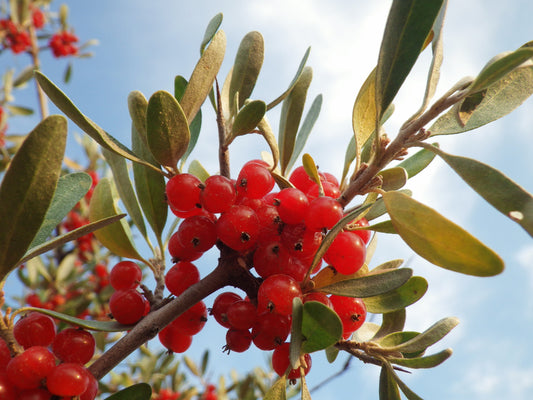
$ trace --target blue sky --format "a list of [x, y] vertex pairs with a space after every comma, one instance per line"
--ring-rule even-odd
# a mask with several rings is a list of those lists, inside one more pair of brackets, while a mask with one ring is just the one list
[[[375, 64], [390, 1], [320, 1], [274, 0], [269, 2], [249, 1], [116, 1], [94, 0], [90, 2], [69, 1], [71, 23], [82, 40], [97, 38], [101, 43], [93, 49], [95, 57], [85, 60], [75, 60], [72, 83], [65, 86], [61, 82], [62, 61], [45, 60], [43, 69], [75, 102], [88, 116], [121, 141], [129, 143], [130, 126], [126, 98], [130, 91], [139, 90], [147, 96], [160, 88], [171, 91], [175, 74], [189, 76], [199, 56], [199, 46], [207, 22], [218, 12], [224, 12], [223, 28], [228, 38], [226, 57], [218, 80], [223, 80], [232, 62], [241, 38], [251, 30], [259, 30], [265, 38], [265, 62], [253, 97], [268, 101], [274, 99], [290, 82], [307, 47], [312, 47], [308, 63], [315, 71], [308, 101], [321, 93], [324, 97], [322, 112], [306, 148], [323, 170], [340, 176], [346, 146], [351, 134], [351, 109], [359, 88]], [[431, 206], [469, 231], [502, 256], [506, 263], [506, 270], [495, 278], [473, 278], [442, 270], [429, 264], [392, 236], [379, 237], [375, 265], [388, 259], [403, 258], [416, 274], [426, 277], [430, 288], [424, 298], [408, 309], [407, 330], [423, 330], [444, 316], [458, 316], [462, 323], [435, 350], [452, 346], [455, 355], [436, 369], [415, 371], [404, 379], [424, 399], [501, 399], [504, 395], [517, 400], [528, 399], [533, 387], [532, 347], [529, 340], [533, 317], [533, 243], [525, 232], [487, 205], [440, 161], [435, 161], [426, 173], [408, 182], [415, 198]], [[533, 38], [533, 4], [528, 0], [471, 0], [467, 2], [450, 1], [444, 33], [444, 63], [437, 97], [463, 76], [475, 75], [492, 56], [518, 47]], [[438, 139], [444, 151], [478, 159], [498, 168], [533, 193], [533, 159], [530, 155], [530, 138], [533, 133], [533, 103], [531, 99], [509, 116], [473, 132]], [[263, 365], [267, 355], [253, 350], [244, 355], [220, 353], [224, 334], [212, 321], [193, 343], [191, 357], [199, 357], [205, 347], [211, 348], [213, 378], [233, 368], [243, 373], [253, 365]], [[350, 371], [313, 395], [313, 399], [336, 399], [347, 396], [363, 399], [377, 399], [377, 368], [353, 361]], [[419, 106], [430, 60], [429, 53], [424, 53], [395, 101], [396, 112], [385, 127], [391, 136]], [[217, 172], [216, 149], [212, 145], [216, 129], [211, 108], [204, 107], [204, 128], [196, 155], [212, 174]], [[257, 157], [266, 147], [255, 137], [236, 141], [232, 154], [232, 167], [237, 168], [249, 157]], [[309, 377], [310, 388], [342, 365], [328, 367], [322, 356], [317, 356]], [[277, 117], [275, 112], [270, 119], [275, 130]], [[70, 124], [71, 132], [80, 132], [75, 125]], [[199, 267], [205, 274], [210, 265], [204, 265]], [[26, 122], [19, 121], [21, 130]]]

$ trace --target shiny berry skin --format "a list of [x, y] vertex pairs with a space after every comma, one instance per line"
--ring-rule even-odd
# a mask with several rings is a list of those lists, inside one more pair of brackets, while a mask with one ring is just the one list
[[[272, 190], [275, 184], [275, 181], [267, 167], [255, 162], [249, 162], [243, 166], [237, 178], [236, 189], [240, 197], [246, 197], [254, 199], [259, 199], [263, 197]], [[253, 160], [257, 162], [261, 160]]]
[[19, 399], [16, 387], [10, 382], [5, 372], [0, 372], [0, 399], [5, 400], [17, 400]]
[[[371, 238], [372, 232], [369, 230], [353, 230], [352, 232], [357, 235], [361, 237], [361, 238], [365, 244], [368, 244]], [[369, 226], [369, 221], [365, 218], [363, 217], [354, 222], [353, 221], [350, 225], [356, 226], [367, 227]]]
[[271, 275], [283, 273], [290, 260], [290, 253], [281, 242], [271, 242], [264, 244], [260, 244], [255, 251], [253, 257], [253, 264], [256, 271], [259, 276], [266, 278]]
[[246, 206], [237, 205], [232, 207], [226, 212], [221, 215], [216, 224], [216, 230], [218, 238], [229, 247], [237, 251], [244, 251], [253, 247], [256, 243], [260, 227], [260, 222], [254, 210]]
[[224, 347], [224, 351], [232, 351], [240, 353], [246, 351], [250, 347], [252, 340], [252, 336], [248, 329], [241, 330], [232, 328], [227, 331], [226, 336], [226, 344]]
[[298, 282], [290, 276], [282, 274], [276, 274], [270, 276], [263, 281], [259, 288], [257, 296], [258, 306], [258, 312], [270, 311], [282, 315], [288, 316], [292, 314], [292, 303], [294, 298], [297, 297], [302, 298], [302, 293]]
[[204, 184], [200, 197], [200, 201], [204, 209], [213, 213], [221, 213], [227, 211], [236, 202], [237, 194], [234, 184], [230, 179], [220, 175], [214, 175], [207, 178]]
[[359, 236], [352, 232], [344, 231], [338, 234], [335, 238], [326, 252], [324, 258], [326, 262], [334, 267], [341, 274], [349, 275], [358, 271], [364, 264], [366, 256], [366, 248], [364, 242]]
[[169, 269], [165, 276], [165, 284], [167, 288], [173, 295], [178, 296], [186, 290], [186, 289], [200, 280], [200, 275], [198, 269], [194, 264], [186, 261], [180, 261]]
[[317, 301], [331, 308], [333, 308], [333, 304], [331, 302], [329, 298], [325, 293], [321, 292], [309, 292], [311, 293], [306, 293], [303, 297], [303, 303], [305, 303], [309, 301]]
[[262, 350], [272, 350], [282, 344], [288, 338], [291, 328], [291, 317], [286, 315], [282, 315], [270, 312], [266, 312], [259, 315], [252, 329], [252, 341], [256, 347]]
[[140, 267], [135, 262], [129, 261], [121, 261], [114, 266], [111, 270], [109, 278], [109, 281], [112, 287], [116, 290], [122, 290], [133, 289], [139, 286], [139, 282], [141, 281], [142, 277], [142, 272]]
[[[290, 347], [290, 343], [284, 343], [275, 349], [272, 355], [272, 365], [274, 370], [279, 376], [283, 376], [289, 367], [290, 362], [289, 355]], [[311, 357], [308, 353], [303, 356], [306, 365], [304, 367], [302, 364], [304, 375], [307, 375], [311, 367]], [[300, 369], [296, 368], [289, 371], [287, 377], [289, 380], [293, 380], [301, 378]]]
[[98, 392], [98, 382], [91, 373], [87, 373], [89, 379], [89, 383], [87, 389], [80, 396], [80, 400], [94, 400]]
[[85, 330], [77, 328], [68, 328], [59, 332], [56, 336], [52, 344], [52, 350], [55, 356], [63, 362], [76, 363], [84, 365], [90, 361], [94, 354], [95, 348], [95, 340], [92, 334]]
[[253, 326], [257, 317], [257, 310], [255, 306], [249, 301], [245, 300], [241, 300], [234, 303], [229, 306], [226, 313], [228, 321], [232, 328], [238, 329], [242, 330], [249, 329]]
[[183, 246], [180, 241], [178, 232], [176, 232], [169, 238], [168, 249], [170, 254], [173, 262], [182, 261], [193, 261], [201, 257], [203, 253], [195, 250], [189, 246], [189, 247]]
[[215, 244], [217, 237], [214, 221], [205, 216], [199, 215], [187, 218], [182, 221], [177, 232], [178, 239], [183, 247], [192, 253], [197, 252], [204, 252], [210, 249]]
[[343, 335], [355, 332], [364, 322], [366, 318], [366, 307], [364, 303], [361, 299], [334, 295], [331, 295], [330, 298], [333, 308], [341, 320], [343, 327]]
[[166, 184], [166, 192], [167, 200], [172, 209], [182, 212], [186, 212], [194, 210], [196, 208], [201, 208], [200, 198], [202, 183], [196, 176], [187, 173], [184, 173], [173, 176]]
[[308, 229], [317, 231], [330, 229], [343, 217], [343, 209], [339, 202], [331, 197], [322, 196], [316, 198], [310, 202], [305, 218], [305, 224]]
[[34, 346], [27, 349], [22, 353], [14, 357], [8, 364], [6, 368], [6, 372], [10, 382], [19, 389], [30, 389], [37, 388], [41, 385], [41, 380], [48, 376], [55, 367], [55, 359], [53, 355], [47, 348], [40, 346]]
[[171, 324], [165, 327], [158, 333], [158, 337], [162, 345], [172, 352], [177, 353], [183, 353], [189, 348], [192, 343], [192, 336], [183, 333], [177, 328]]
[[109, 307], [114, 319], [121, 324], [128, 325], [138, 322], [143, 316], [145, 312], [145, 299], [141, 294], [134, 289], [129, 289], [127, 290], [114, 292], [109, 301]]
[[18, 320], [13, 329], [13, 333], [15, 338], [20, 345], [26, 349], [33, 346], [49, 346], [52, 342], [56, 334], [56, 329], [55, 324], [52, 318], [46, 315], [36, 312], [30, 312], [28, 315]]
[[279, 215], [284, 223], [289, 224], [297, 224], [303, 221], [306, 214], [309, 202], [305, 194], [297, 188], [284, 188], [276, 195], [275, 204], [278, 208]]
[[229, 323], [227, 316], [227, 310], [230, 305], [243, 299], [235, 293], [231, 292], [223, 292], [216, 297], [213, 303], [213, 306], [210, 311], [210, 315], [212, 315], [219, 324], [226, 328], [230, 328], [231, 326]]
[[90, 380], [88, 371], [81, 365], [73, 363], [63, 363], [56, 366], [48, 376], [46, 381], [47, 389], [53, 394], [57, 396], [78, 396], [84, 393], [88, 388]]
[[[332, 183], [325, 181], [321, 181], [324, 193], [324, 196], [333, 198], [335, 199], [341, 196], [340, 190], [338, 186]], [[305, 193], [310, 202], [314, 199], [319, 197], [319, 188], [317, 184], [315, 184], [308, 189]]]
[[289, 177], [289, 181], [297, 188], [304, 192], [310, 189], [313, 184], [316, 184], [308, 174], [303, 166], [299, 166], [293, 170]]
[[191, 307], [186, 311], [176, 318], [171, 324], [177, 330], [186, 335], [194, 335], [200, 332], [204, 326], [207, 320], [207, 308], [204, 302], [200, 301]]

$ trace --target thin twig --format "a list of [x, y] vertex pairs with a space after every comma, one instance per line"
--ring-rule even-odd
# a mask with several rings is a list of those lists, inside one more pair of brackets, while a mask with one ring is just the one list
[[217, 107], [216, 113], [217, 115], [217, 119], [219, 142], [219, 161], [220, 175], [230, 178], [230, 172], [229, 157], [228, 146], [226, 142], [226, 135], [225, 122], [223, 114], [221, 96], [219, 87], [217, 79], [215, 80]]

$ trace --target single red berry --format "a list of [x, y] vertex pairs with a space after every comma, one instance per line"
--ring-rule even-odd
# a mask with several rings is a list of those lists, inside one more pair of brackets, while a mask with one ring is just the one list
[[84, 365], [90, 361], [94, 354], [95, 348], [95, 340], [92, 334], [85, 330], [78, 328], [67, 328], [57, 334], [52, 344], [52, 350], [56, 357], [60, 359], [63, 362], [76, 363]]
[[204, 326], [207, 320], [207, 309], [205, 304], [202, 300], [194, 305], [184, 312], [171, 323], [175, 329], [186, 335], [194, 335], [200, 332]]
[[142, 278], [142, 271], [138, 264], [134, 262], [130, 261], [121, 261], [114, 266], [111, 270], [109, 278], [109, 281], [112, 287], [116, 290], [122, 290], [133, 289], [140, 285], [139, 284]]
[[[362, 239], [365, 244], [368, 244], [370, 240], [372, 233], [370, 230], [354, 230], [350, 232], [352, 232], [357, 235]], [[363, 217], [361, 217], [356, 221], [349, 224], [352, 225], [363, 227], [368, 227], [369, 223], [367, 219]]]
[[288, 262], [283, 271], [283, 274], [287, 275], [291, 277], [298, 282], [302, 282], [305, 277], [310, 266], [311, 265], [300, 258], [295, 256], [291, 256]]
[[199, 215], [186, 218], [181, 223], [178, 229], [177, 234], [179, 240], [182, 246], [191, 253], [199, 252], [201, 253], [210, 249], [215, 243], [217, 239], [217, 235], [214, 221], [205, 216]]
[[288, 316], [292, 314], [292, 307], [293, 299], [296, 297], [302, 298], [302, 293], [298, 282], [293, 278], [287, 275], [280, 274], [270, 276], [263, 281], [259, 288], [257, 296], [258, 306], [258, 312], [270, 311], [282, 315]]
[[349, 275], [358, 271], [364, 264], [366, 256], [366, 248], [362, 239], [357, 235], [352, 232], [344, 231], [338, 234], [335, 238], [326, 252], [324, 258], [326, 262], [334, 267], [341, 274]]
[[44, 14], [39, 8], [35, 7], [34, 7], [32, 11], [32, 22], [33, 26], [37, 29], [41, 29], [44, 26], [45, 22], [45, 18]]
[[333, 305], [329, 298], [325, 293], [321, 292], [309, 292], [311, 293], [306, 293], [303, 297], [303, 303], [305, 303], [309, 301], [317, 301], [333, 309]]
[[252, 340], [252, 336], [248, 329], [241, 330], [232, 328], [227, 331], [226, 336], [226, 344], [224, 347], [224, 351], [232, 351], [240, 353], [246, 351], [250, 347]]
[[284, 223], [289, 224], [297, 224], [303, 221], [306, 214], [309, 202], [305, 194], [301, 190], [294, 188], [285, 188], [278, 193], [275, 199], [275, 204], [278, 208], [279, 215]]
[[246, 300], [241, 300], [229, 305], [226, 313], [227, 317], [229, 323], [233, 328], [241, 330], [250, 329], [254, 324], [257, 317], [257, 308], [250, 301]]
[[169, 238], [168, 249], [170, 254], [173, 262], [182, 261], [193, 261], [201, 257], [203, 253], [196, 251], [192, 248], [183, 246], [179, 238], [178, 232], [176, 232]]
[[[334, 199], [339, 198], [341, 194], [340, 190], [338, 186], [330, 182], [321, 180], [322, 185], [324, 193], [324, 196], [334, 198]], [[319, 188], [317, 184], [314, 184], [305, 192], [310, 202], [311, 201], [319, 196]]]
[[80, 400], [94, 400], [98, 392], [98, 382], [94, 376], [90, 373], [87, 370], [87, 374], [89, 379], [89, 383], [87, 389], [80, 396]]
[[221, 215], [216, 224], [216, 230], [218, 238], [229, 247], [237, 251], [244, 251], [250, 249], [255, 245], [260, 229], [260, 225], [259, 220], [254, 210], [246, 206], [236, 205]]
[[78, 396], [84, 393], [88, 388], [90, 380], [89, 373], [82, 365], [73, 363], [63, 363], [56, 366], [47, 377], [46, 384], [49, 392], [57, 396]]
[[256, 210], [257, 215], [260, 223], [261, 228], [259, 236], [258, 241], [263, 242], [278, 240], [284, 226], [283, 222], [279, 214], [277, 207], [273, 205], [267, 205], [265, 204]]
[[291, 317], [287, 315], [282, 315], [270, 312], [266, 312], [259, 315], [252, 329], [252, 341], [256, 347], [262, 350], [272, 350], [283, 343], [289, 335], [291, 328]]
[[225, 177], [220, 175], [213, 175], [206, 179], [200, 196], [200, 200], [203, 208], [213, 213], [221, 213], [227, 211], [235, 203], [237, 195], [235, 187], [231, 179]]
[[161, 330], [158, 335], [160, 341], [162, 345], [172, 352], [177, 353], [183, 353], [189, 348], [192, 343], [192, 336], [183, 333], [178, 329], [176, 329], [171, 323]]
[[109, 301], [109, 307], [114, 319], [121, 324], [128, 325], [136, 323], [143, 317], [145, 310], [145, 299], [141, 294], [134, 289], [130, 289], [126, 290], [122, 290], [114, 292]]
[[177, 297], [187, 289], [187, 288], [200, 281], [200, 275], [196, 266], [190, 262], [184, 261], [180, 261], [170, 268], [165, 277], [165, 284], [168, 290]]
[[236, 188], [239, 196], [251, 198], [261, 198], [271, 191], [275, 184], [275, 181], [270, 172], [267, 168], [259, 163], [249, 163], [245, 164], [238, 175]]
[[230, 305], [243, 299], [235, 293], [231, 292], [223, 292], [216, 297], [213, 303], [213, 306], [210, 311], [210, 315], [212, 315], [219, 324], [226, 328], [230, 328], [231, 326], [229, 323], [227, 316], [227, 310]]
[[318, 231], [331, 229], [343, 216], [343, 209], [339, 202], [331, 197], [322, 196], [316, 198], [310, 202], [305, 218], [305, 224], [308, 229]]
[[283, 273], [290, 260], [290, 253], [281, 242], [271, 242], [269, 243], [263, 243], [258, 246], [253, 255], [253, 265], [258, 275], [264, 278], [276, 274]]
[[[289, 355], [290, 347], [290, 343], [284, 343], [275, 349], [272, 355], [272, 365], [274, 370], [279, 376], [283, 376], [287, 371], [289, 367], [290, 362]], [[308, 354], [304, 354], [303, 358], [305, 365], [301, 365], [303, 372], [303, 376], [307, 375], [311, 367], [311, 356]], [[300, 368], [296, 368], [289, 371], [287, 377], [289, 380], [293, 380], [301, 378]]]
[[166, 194], [169, 205], [177, 211], [186, 212], [201, 207], [200, 200], [200, 194], [203, 186], [201, 181], [194, 175], [186, 173], [182, 173], [174, 176], [166, 183]]
[[284, 227], [281, 236], [281, 241], [288, 249], [291, 254], [305, 261], [313, 258], [323, 239], [323, 234], [320, 232], [306, 228], [305, 224], [301, 223], [300, 224], [286, 225]]
[[330, 298], [333, 308], [341, 320], [343, 327], [343, 334], [350, 334], [356, 331], [364, 322], [366, 318], [366, 307], [364, 303], [361, 299], [334, 295], [331, 295]]
[[30, 389], [39, 387], [42, 380], [48, 376], [55, 367], [55, 359], [52, 353], [46, 347], [40, 346], [34, 346], [27, 349], [22, 353], [14, 357], [8, 364], [6, 368], [6, 372], [10, 382], [19, 389]]
[[55, 324], [52, 318], [46, 315], [36, 312], [30, 312], [28, 315], [18, 320], [13, 329], [13, 333], [18, 343], [26, 349], [33, 346], [49, 346], [53, 341], [56, 334], [56, 329]]
[[299, 166], [293, 170], [289, 177], [289, 181], [298, 189], [305, 193], [315, 183], [312, 178], [308, 175], [303, 166]]

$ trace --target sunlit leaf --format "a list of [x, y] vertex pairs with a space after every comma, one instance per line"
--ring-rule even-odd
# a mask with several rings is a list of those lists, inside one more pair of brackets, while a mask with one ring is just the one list
[[162, 172], [141, 158], [140, 158], [97, 125], [82, 113], [66, 95], [42, 73], [35, 71], [35, 77], [41, 87], [48, 96], [52, 102], [86, 133], [96, 141], [99, 145], [112, 151], [132, 161], [146, 165], [150, 168], [156, 169], [160, 174]]
[[148, 102], [145, 96], [139, 91], [131, 91], [128, 96], [128, 108], [133, 127], [136, 129], [146, 148], [148, 145], [146, 127], [146, 113]]
[[445, 336], [460, 322], [456, 317], [448, 317], [442, 319], [423, 332], [417, 335], [411, 339], [400, 344], [386, 347], [389, 351], [398, 351], [404, 353], [412, 353], [422, 351], [441, 340]]
[[503, 262], [499, 256], [463, 229], [427, 206], [399, 192], [388, 192], [383, 194], [383, 198], [395, 229], [405, 242], [418, 254], [434, 264], [449, 270], [477, 276], [492, 276], [501, 272], [504, 266]]
[[488, 165], [472, 159], [460, 156], [450, 155], [438, 149], [427, 147], [442, 158], [453, 168], [456, 173], [490, 204], [503, 214], [518, 224], [533, 237], [533, 195], [529, 193], [498, 170]]
[[402, 269], [383, 270], [353, 279], [345, 280], [319, 288], [323, 292], [340, 296], [355, 297], [361, 298], [374, 296], [382, 294], [398, 288], [407, 282], [412, 275], [412, 270], [407, 268], [400, 268]]
[[[306, 173], [316, 184], [320, 186], [322, 185], [321, 181], [316, 164], [312, 157], [307, 153], [302, 156], [302, 164]], [[323, 192], [323, 188], [321, 191]]]
[[[95, 232], [95, 236], [105, 247], [118, 256], [135, 259], [146, 262], [138, 253], [133, 243], [130, 229], [128, 225], [123, 219]], [[92, 222], [108, 217], [120, 214], [116, 204], [118, 195], [117, 197], [113, 192], [112, 182], [107, 178], [102, 178], [97, 185], [94, 190], [89, 209], [89, 221]]]
[[114, 394], [106, 398], [106, 400], [150, 400], [152, 396], [152, 390], [150, 386], [146, 383], [139, 383], [133, 385]]
[[354, 340], [358, 342], [366, 342], [371, 340], [379, 330], [380, 326], [378, 324], [371, 322], [364, 322], [362, 326], [354, 332], [352, 336], [351, 335], [351, 340]]
[[[382, 197], [379, 197], [365, 215], [365, 218], [369, 221], [371, 221], [387, 213], [386, 207]], [[402, 189], [398, 191], [398, 192], [406, 194], [408, 196], [412, 196], [412, 191], [408, 189]]]
[[90, 176], [83, 172], [78, 172], [65, 175], [59, 178], [53, 199], [47, 212], [43, 222], [31, 244], [30, 249], [45, 242], [52, 232], [56, 227], [83, 197], [88, 191], [91, 186], [92, 181]]
[[[375, 341], [382, 347], [390, 348], [401, 344], [419, 335], [419, 332], [411, 331], [396, 331], [398, 332], [393, 332], [380, 339]], [[414, 353], [402, 353], [404, 357], [410, 358], [413, 357], [418, 357], [422, 355], [423, 351], [424, 350], [420, 350]]]
[[392, 167], [394, 168], [385, 169], [379, 172], [378, 176], [382, 178], [383, 181], [381, 189], [386, 191], [393, 190], [397, 190], [401, 188], [406, 184], [408, 177], [406, 170], [400, 167]]
[[515, 69], [500, 80], [488, 87], [482, 102], [476, 108], [464, 126], [456, 118], [456, 109], [453, 108], [445, 114], [440, 117], [429, 129], [433, 136], [438, 135], [453, 134], [460, 133], [477, 128], [500, 118], [508, 114], [524, 102], [533, 92], [533, 66], [523, 66]]
[[200, 53], [203, 54], [204, 50], [207, 45], [212, 39], [220, 27], [222, 23], [223, 19], [223, 13], [218, 13], [210, 20], [206, 28], [200, 47]]
[[286, 391], [287, 377], [284, 375], [278, 379], [268, 391], [263, 398], [263, 400], [285, 400], [287, 399], [286, 395]]
[[188, 121], [180, 105], [173, 95], [165, 91], [157, 91], [149, 99], [146, 113], [147, 141], [151, 152], [157, 162], [162, 165], [172, 168], [176, 168], [178, 162], [188, 148], [190, 138], [190, 134]]
[[361, 87], [354, 103], [352, 114], [352, 127], [354, 134], [355, 154], [355, 158], [360, 159], [361, 149], [366, 142], [375, 131], [377, 119], [376, 104], [376, 69], [374, 68]]
[[287, 167], [294, 151], [296, 137], [299, 127], [305, 104], [308, 89], [312, 79], [312, 69], [306, 66], [291, 92], [283, 102], [281, 111], [278, 143], [280, 147], [280, 163], [282, 175], [285, 175]]
[[67, 122], [64, 117], [55, 115], [47, 118], [37, 125], [29, 134], [11, 161], [10, 165], [5, 173], [0, 189], [0, 265], [0, 279], [7, 275], [25, 253], [39, 231], [54, 196], [60, 173], [66, 143], [67, 131]]
[[387, 221], [382, 221], [364, 228], [360, 228], [363, 230], [369, 230], [377, 232], [393, 234], [396, 234], [397, 232], [394, 226], [390, 220], [385, 220]]
[[202, 164], [197, 160], [193, 160], [190, 164], [187, 172], [199, 178], [203, 183], [210, 176], [208, 172]]
[[192, 73], [187, 86], [180, 103], [187, 121], [193, 121], [199, 109], [212, 89], [213, 83], [222, 63], [224, 57], [226, 44], [226, 38], [224, 33], [221, 29], [213, 37], [208, 47], [206, 48]]
[[396, 260], [391, 260], [383, 263], [372, 269], [372, 271], [383, 270], [399, 268], [403, 263], [405, 261], [402, 259], [394, 259]]
[[263, 118], [266, 112], [266, 104], [262, 101], [256, 100], [245, 104], [243, 108], [239, 111], [235, 118], [231, 134], [229, 141], [231, 141], [234, 137], [252, 132]]
[[486, 93], [486, 88], [485, 90], [478, 92], [468, 96], [456, 107], [454, 107], [456, 114], [457, 119], [461, 126], [465, 126], [469, 120], [476, 111], [479, 106], [482, 102], [485, 97]]
[[446, 360], [452, 355], [452, 349], [446, 349], [442, 351], [428, 356], [416, 358], [394, 358], [390, 357], [389, 360], [392, 363], [404, 367], [417, 369], [422, 368], [431, 368], [435, 367], [439, 365]]
[[340, 319], [336, 313], [329, 307], [317, 301], [309, 301], [303, 305], [302, 328], [303, 341], [302, 348], [302, 353], [309, 353], [324, 349], [336, 343], [342, 336], [342, 324]]
[[428, 284], [424, 278], [419, 276], [412, 276], [404, 285], [397, 289], [388, 292], [384, 294], [373, 297], [368, 297], [363, 299], [368, 312], [382, 314], [400, 310], [412, 304], [420, 299], [424, 295], [427, 290]]
[[381, 46], [376, 73], [376, 94], [377, 114], [379, 119], [391, 103], [416, 61], [442, 7], [443, 0], [394, 0], [389, 13]]
[[[264, 41], [262, 35], [256, 31], [252, 31], [245, 35], [240, 44], [235, 58], [229, 92], [230, 109], [232, 115], [236, 113], [243, 106], [245, 101], [250, 97], [260, 72], [264, 58]], [[235, 97], [238, 92], [238, 102], [235, 104]], [[234, 104], [238, 108], [234, 108]]]
[[[277, 141], [271, 127], [266, 118], [264, 118], [258, 123], [257, 127], [260, 133], [266, 141], [270, 148], [273, 162], [273, 168], [275, 168], [279, 161], [280, 154]], [[274, 176], [276, 179], [275, 175]]]

